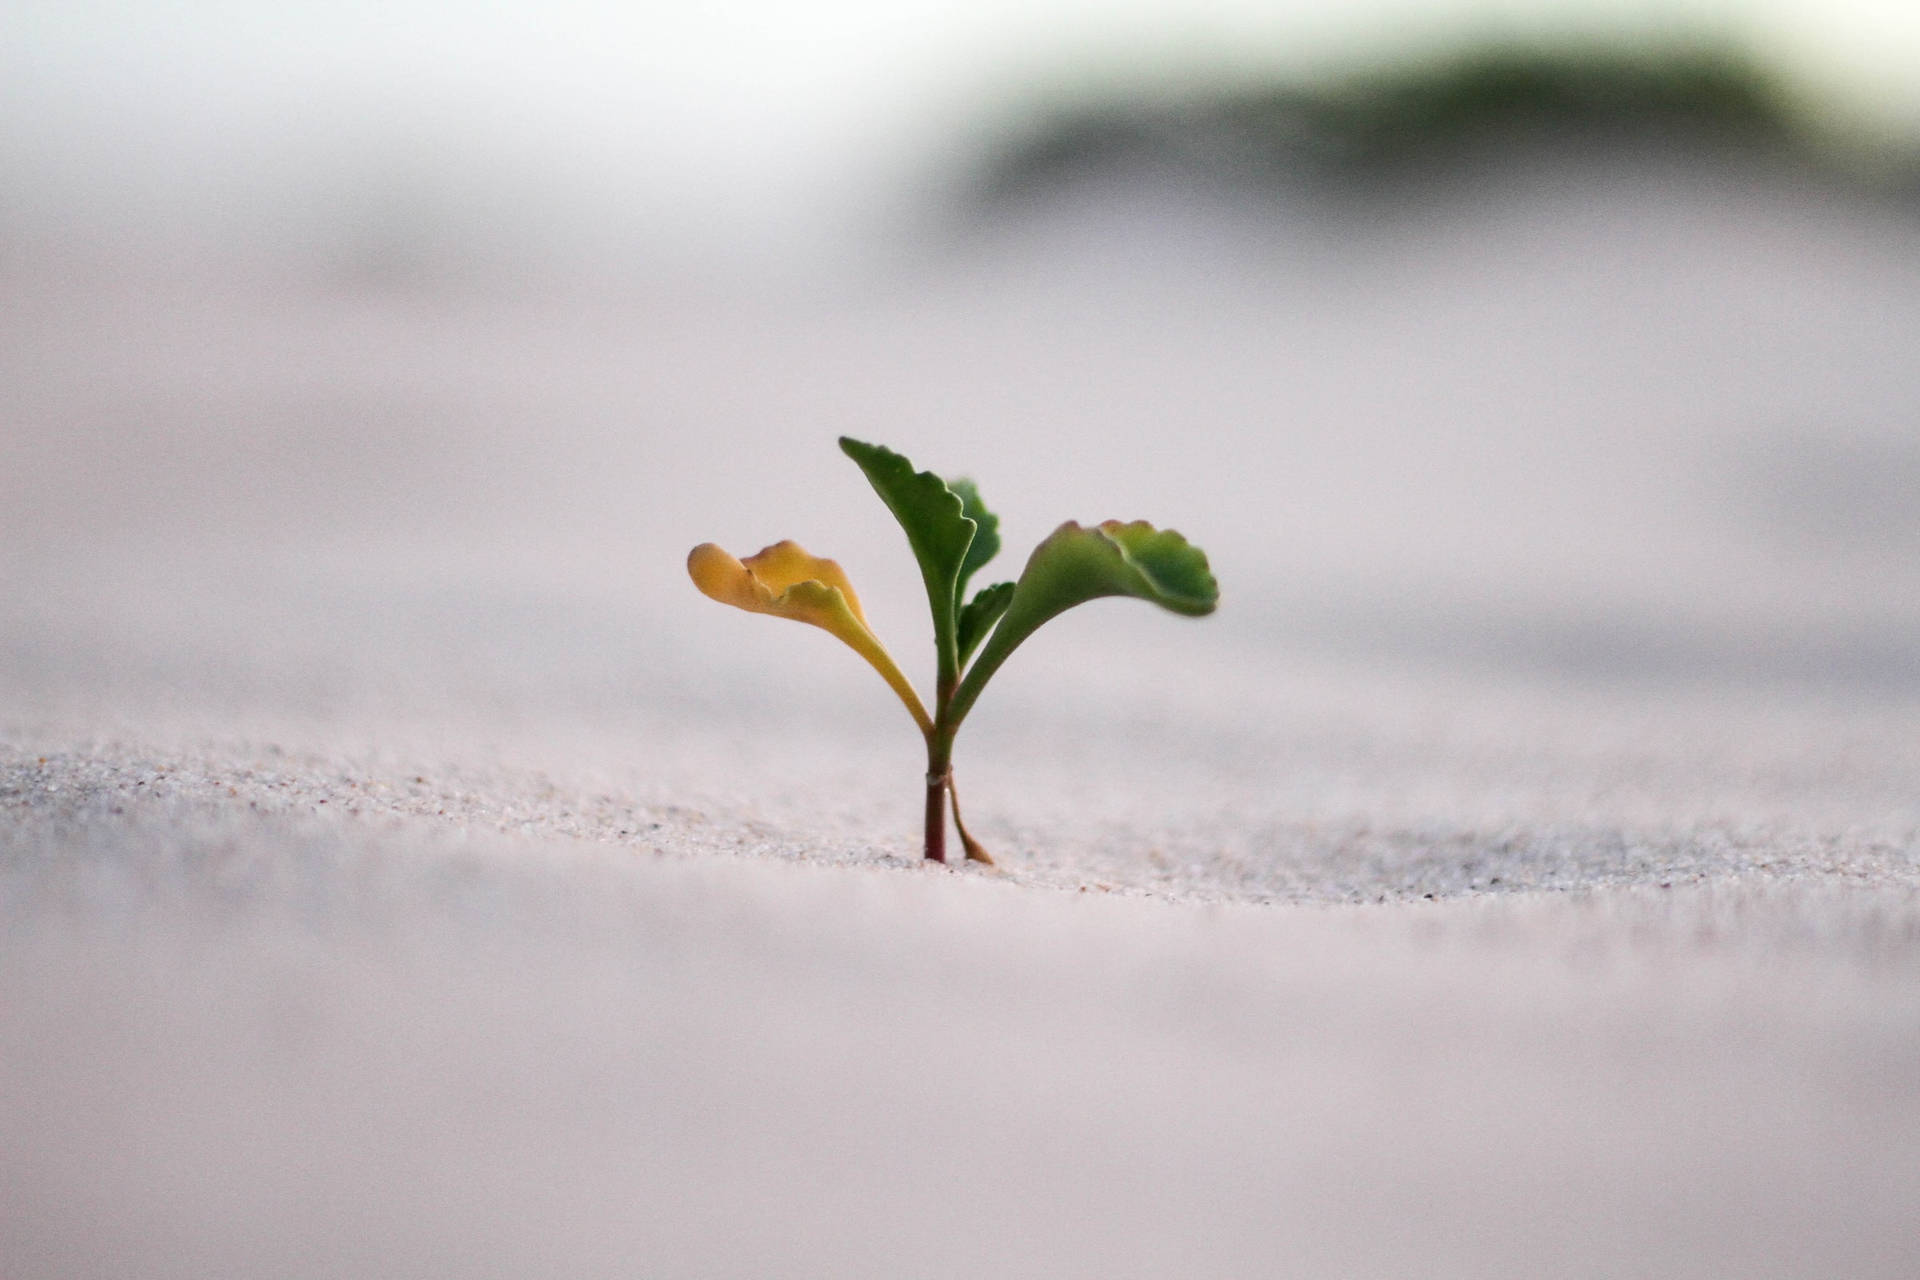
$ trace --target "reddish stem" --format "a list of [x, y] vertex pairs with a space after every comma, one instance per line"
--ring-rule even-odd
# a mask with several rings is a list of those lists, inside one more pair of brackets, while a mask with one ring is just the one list
[[927, 777], [925, 820], [925, 857], [936, 862], [945, 863], [947, 790], [950, 777], [949, 772], [943, 771], [937, 774], [929, 773]]

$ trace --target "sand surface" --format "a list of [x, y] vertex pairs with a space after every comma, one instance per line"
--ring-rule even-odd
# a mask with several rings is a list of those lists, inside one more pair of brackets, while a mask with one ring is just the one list
[[[1039, 225], [975, 261], [841, 299], [484, 300], [18, 282], [0, 327], [0, 1271], [10, 1280], [90, 1276], [1914, 1276], [1920, 1269], [1920, 523], [1912, 518], [1920, 293], [1914, 226], [1880, 212], [1661, 176], [1595, 193], [1543, 182], [1496, 218], [1413, 220], [1356, 245], [1209, 223], [1142, 263], [1121, 225], [1089, 240]], [[979, 480], [1018, 560], [1059, 519], [1139, 515], [1181, 528], [1213, 554], [1224, 606], [1201, 624], [1110, 601], [1062, 618], [1009, 664], [961, 737], [957, 777], [997, 873], [919, 864], [916, 735], [878, 680], [825, 636], [705, 603], [681, 576], [686, 548], [709, 538], [743, 553], [788, 535], [848, 566], [884, 639], [919, 677], [924, 625], [905, 548], [831, 438], [846, 430]]]

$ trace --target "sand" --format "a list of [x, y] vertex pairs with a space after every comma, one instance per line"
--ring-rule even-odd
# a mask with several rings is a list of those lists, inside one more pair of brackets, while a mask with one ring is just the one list
[[[852, 298], [532, 301], [21, 283], [0, 324], [9, 401], [0, 491], [0, 1265], [6, 1276], [1913, 1276], [1920, 1265], [1920, 566], [1904, 501], [1881, 500], [1912, 455], [1913, 232], [1879, 216], [1661, 184], [1598, 206], [1550, 185], [1507, 221], [1409, 226], [1365, 254], [1207, 239], [1245, 270], [1126, 274], [1048, 241]], [[1009, 664], [960, 740], [957, 777], [996, 872], [919, 862], [916, 735], [878, 680], [825, 636], [710, 605], [680, 577], [686, 547], [710, 538], [743, 552], [788, 535], [848, 565], [882, 634], [917, 677], [923, 625], [898, 534], [830, 442], [844, 430], [974, 477], [1005, 518], [1012, 559], [1062, 517], [1144, 516], [1179, 526], [1214, 554], [1224, 607], [1203, 623], [1107, 601], [1055, 623]]]

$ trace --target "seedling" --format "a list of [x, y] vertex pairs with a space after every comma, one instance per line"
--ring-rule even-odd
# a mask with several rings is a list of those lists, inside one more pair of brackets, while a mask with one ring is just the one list
[[1188, 617], [1212, 613], [1219, 593], [1204, 553], [1177, 533], [1142, 522], [1107, 521], [1091, 527], [1065, 522], [1035, 548], [1017, 582], [997, 582], [966, 598], [968, 581], [1000, 551], [999, 523], [969, 480], [945, 481], [886, 448], [842, 437], [839, 446], [861, 469], [903, 528], [923, 576], [932, 612], [937, 664], [932, 714], [873, 633], [852, 587], [838, 563], [813, 556], [791, 540], [776, 543], [741, 561], [711, 542], [691, 550], [688, 571], [701, 592], [724, 604], [816, 625], [840, 638], [876, 669], [910, 712], [926, 741], [925, 857], [946, 862], [945, 815], [950, 807], [967, 858], [991, 864], [992, 859], [963, 826], [951, 775], [954, 736], [990, 678], [1021, 643], [1045, 622], [1075, 605], [1104, 596], [1134, 596]]

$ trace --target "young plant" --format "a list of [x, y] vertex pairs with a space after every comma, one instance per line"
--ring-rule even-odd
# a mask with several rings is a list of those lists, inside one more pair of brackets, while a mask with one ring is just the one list
[[950, 807], [968, 859], [993, 861], [962, 824], [950, 766], [955, 735], [989, 679], [1020, 644], [1042, 624], [1075, 605], [1104, 596], [1134, 596], [1188, 617], [1211, 613], [1219, 591], [1203, 552], [1172, 530], [1158, 530], [1144, 522], [1064, 523], [1035, 548], [1017, 582], [997, 582], [967, 597], [969, 580], [1000, 551], [999, 523], [969, 480], [945, 481], [886, 448], [842, 437], [839, 446], [861, 469], [903, 528], [925, 582], [932, 613], [936, 654], [935, 695], [931, 714], [868, 625], [857, 596], [837, 562], [813, 556], [792, 541], [781, 541], [741, 561], [710, 542], [691, 550], [688, 571], [701, 592], [720, 602], [821, 627], [844, 641], [877, 670], [911, 713], [926, 742], [925, 857], [946, 862], [945, 813]]

